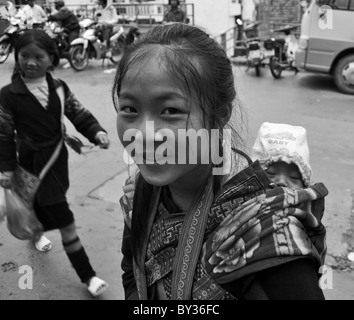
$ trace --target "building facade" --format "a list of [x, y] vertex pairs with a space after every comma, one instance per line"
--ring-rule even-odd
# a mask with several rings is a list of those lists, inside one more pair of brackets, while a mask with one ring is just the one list
[[194, 10], [194, 24], [203, 28], [207, 30], [212, 36], [217, 36], [235, 26], [235, 17], [241, 15], [241, 0], [186, 0], [186, 4], [187, 3], [193, 4]]
[[272, 31], [280, 28], [286, 25], [299, 25], [299, 29], [303, 12], [303, 1], [299, 0], [260, 0], [257, 10], [257, 20], [261, 20], [262, 24], [260, 25], [260, 29], [263, 35], [270, 35]]
[[[248, 21], [257, 20], [261, 20], [260, 30], [263, 35], [269, 35], [272, 30], [288, 24], [300, 24], [303, 10], [301, 3], [308, 0], [204, 0], [180, 0], [180, 5], [181, 9], [186, 11], [190, 23], [201, 27], [207, 30], [212, 36], [218, 36], [235, 27], [235, 22], [236, 18], [241, 16]], [[117, 5], [117, 9], [121, 16], [128, 16], [132, 20], [144, 16], [148, 19], [152, 17], [155, 23], [159, 23], [163, 21], [164, 12], [168, 9], [169, 0], [108, 0], [108, 2]], [[96, 0], [64, 0], [66, 4], [69, 8], [81, 8], [91, 12], [96, 3]], [[43, 5], [51, 5], [55, 0], [36, 0], [36, 3]], [[17, 5], [24, 4], [26, 0], [11, 0]], [[0, 0], [4, 4], [7, 0]], [[132, 5], [139, 5], [139, 7], [134, 6]]]

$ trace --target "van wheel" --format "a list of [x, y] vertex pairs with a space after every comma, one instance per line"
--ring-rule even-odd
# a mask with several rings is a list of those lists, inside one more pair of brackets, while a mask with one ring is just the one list
[[337, 63], [334, 70], [334, 81], [337, 87], [341, 92], [354, 95], [354, 54], [349, 54], [340, 59]]

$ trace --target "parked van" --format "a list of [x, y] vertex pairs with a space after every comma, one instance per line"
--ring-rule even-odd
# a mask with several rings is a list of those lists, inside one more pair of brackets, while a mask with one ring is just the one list
[[313, 0], [302, 17], [301, 28], [301, 34], [298, 48], [295, 55], [296, 66], [307, 71], [326, 73], [333, 75], [335, 84], [340, 91], [349, 94], [354, 94], [354, 0]]

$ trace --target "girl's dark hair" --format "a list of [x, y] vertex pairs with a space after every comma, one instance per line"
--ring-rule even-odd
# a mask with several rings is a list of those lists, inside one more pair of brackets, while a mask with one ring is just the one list
[[188, 94], [197, 101], [211, 127], [221, 129], [224, 127], [229, 120], [232, 112], [236, 95], [233, 72], [231, 63], [225, 52], [219, 44], [206, 33], [200, 29], [196, 27], [180, 23], [176, 23], [163, 26], [158, 26], [150, 30], [127, 48], [119, 65], [117, 71], [112, 92], [114, 104], [117, 110], [119, 96], [123, 79], [129, 70], [134, 66], [139, 68], [145, 63], [152, 45], [159, 45], [166, 49], [159, 51], [159, 57], [154, 57], [162, 60], [165, 66], [174, 78], [178, 79]]
[[59, 54], [57, 47], [54, 42], [50, 37], [44, 30], [38, 29], [31, 29], [25, 31], [15, 43], [15, 50], [14, 54], [16, 63], [18, 62], [18, 58], [19, 52], [22, 48], [28, 45], [33, 44], [46, 51], [49, 56], [53, 56], [53, 67], [56, 67], [59, 63], [60, 59]]
[[[158, 52], [158, 56], [152, 59], [159, 59], [162, 64], [194, 103], [197, 102], [204, 115], [204, 121], [207, 121], [212, 129], [223, 129], [228, 123], [233, 112], [238, 111], [235, 104], [236, 94], [232, 64], [221, 46], [205, 32], [197, 27], [180, 23], [174, 23], [167, 25], [154, 27], [144, 34], [127, 48], [117, 69], [112, 92], [114, 106], [118, 111], [118, 100], [123, 80], [131, 68], [138, 70], [145, 64], [149, 63], [147, 59], [153, 54]], [[151, 196], [147, 191], [151, 189], [140, 174], [136, 187], [134, 203], [139, 205], [133, 205], [132, 226], [134, 254], [137, 258], [142, 247], [141, 240], [145, 237], [146, 227], [143, 223]], [[237, 132], [233, 129], [234, 135], [233, 143], [242, 140]], [[162, 50], [152, 50], [154, 46], [161, 46]]]

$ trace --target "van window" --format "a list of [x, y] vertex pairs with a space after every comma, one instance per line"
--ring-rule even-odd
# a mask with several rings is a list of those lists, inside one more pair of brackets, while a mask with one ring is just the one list
[[353, 5], [354, 0], [318, 0], [315, 2], [319, 5], [318, 6], [326, 5], [332, 7], [332, 9], [343, 10], [349, 10], [349, 7], [353, 8], [354, 3]]
[[335, 1], [335, 8], [343, 10], [348, 10], [349, 8], [349, 1], [351, 0], [339, 0]]
[[354, 11], [354, 0], [351, 0], [350, 10]]

